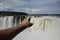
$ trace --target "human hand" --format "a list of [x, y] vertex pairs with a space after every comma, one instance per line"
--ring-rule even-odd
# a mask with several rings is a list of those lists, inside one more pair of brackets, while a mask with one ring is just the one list
[[34, 24], [30, 22], [30, 19], [32, 18], [27, 18], [23, 20], [21, 24], [24, 26], [29, 27], [33, 25]]

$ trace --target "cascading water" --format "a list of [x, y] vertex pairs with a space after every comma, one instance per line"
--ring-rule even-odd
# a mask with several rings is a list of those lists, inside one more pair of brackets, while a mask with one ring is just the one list
[[[40, 17], [36, 16], [38, 17], [32, 16], [31, 17], [30, 23], [31, 21], [33, 23], [32, 27], [25, 29], [22, 33], [21, 31], [20, 35], [15, 38], [17, 40], [17, 38], [23, 40], [21, 39], [25, 40], [29, 40], [27, 39], [31, 38], [29, 39], [36, 40], [35, 38], [37, 38], [39, 40], [42, 38], [45, 40], [50, 40], [48, 39], [53, 40], [59, 40], [60, 38], [57, 37], [60, 37], [59, 34], [60, 36], [60, 30], [59, 32], [60, 28], [60, 18], [59, 17], [47, 16], [40, 16], [42, 17], [38, 16]], [[22, 17], [20, 16], [21, 17], [16, 16], [0, 16], [0, 30], [13, 27], [20, 23], [21, 23], [21, 21], [26, 17]], [[36, 30], [37, 30], [37, 31], [36, 32]], [[29, 37], [29, 36], [30, 36], [31, 37]], [[14, 39], [13, 38], [13, 40], [14, 40]]]
[[12, 16], [0, 16], [0, 30], [13, 27], [20, 23], [21, 23], [21, 22], [24, 17]]
[[[23, 16], [25, 17], [21, 16], [1, 16], [0, 19], [0, 29], [4, 29], [13, 27], [19, 24], [19, 22], [20, 24], [22, 20], [26, 17], [27, 18], [29, 16]], [[47, 28], [47, 23], [48, 25], [50, 21], [51, 23], [51, 20], [50, 19], [45, 17], [46, 18], [42, 17], [40, 17], [36, 16], [38, 17], [32, 16], [31, 17], [31, 21], [29, 21], [35, 24], [29, 29], [31, 30], [35, 30], [39, 29], [46, 30]]]

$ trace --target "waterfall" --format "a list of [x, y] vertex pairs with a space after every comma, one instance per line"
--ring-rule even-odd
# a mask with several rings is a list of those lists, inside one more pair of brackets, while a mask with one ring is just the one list
[[40, 30], [47, 31], [49, 26], [50, 26], [52, 17], [47, 16], [37, 17], [39, 16], [35, 17], [33, 16], [31, 19], [31, 21], [34, 25], [30, 28], [32, 31], [40, 29]]
[[11, 16], [0, 16], [0, 30], [13, 27], [20, 23], [21, 23], [21, 21], [23, 17]]
[[[39, 15], [39, 17], [37, 16], [38, 17], [33, 16], [31, 16], [31, 21], [29, 21], [35, 25], [31, 25], [33, 26], [28, 29], [25, 31], [31, 30], [32, 31], [40, 29], [41, 30], [47, 31], [49, 26], [50, 26], [51, 22], [51, 18], [53, 17], [45, 16], [40, 17]], [[4, 29], [13, 27], [21, 23], [22, 20], [26, 17], [26, 18], [30, 16], [1, 16], [0, 19], [0, 29]]]
[[[13, 40], [19, 40], [17, 39], [22, 40], [59, 40], [60, 38], [59, 39], [60, 35], [60, 18], [59, 17], [51, 16], [40, 16], [42, 17], [38, 16], [40, 17], [36, 16], [38, 17], [32, 16], [31, 17], [31, 22], [33, 23], [32, 27], [26, 29], [15, 37]], [[30, 28], [30, 32], [29, 30]]]

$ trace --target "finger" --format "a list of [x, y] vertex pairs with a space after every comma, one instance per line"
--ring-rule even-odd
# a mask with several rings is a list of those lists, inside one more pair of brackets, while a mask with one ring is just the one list
[[25, 17], [24, 21], [28, 21], [27, 17], [26, 19]]
[[32, 23], [28, 26], [30, 27], [34, 24]]
[[29, 20], [30, 22], [31, 18], [30, 16], [28, 20]]
[[31, 20], [31, 17], [27, 17], [29, 18], [25, 18], [24, 20], [29, 21]]

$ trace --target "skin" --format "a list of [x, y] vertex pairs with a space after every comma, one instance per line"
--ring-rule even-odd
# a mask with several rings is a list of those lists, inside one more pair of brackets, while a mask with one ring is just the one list
[[23, 20], [21, 24], [20, 24], [15, 27], [10, 28], [2, 30], [0, 30], [0, 40], [12, 40], [15, 36], [28, 27], [32, 26], [34, 24], [30, 23], [30, 18], [27, 18]]

